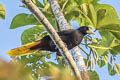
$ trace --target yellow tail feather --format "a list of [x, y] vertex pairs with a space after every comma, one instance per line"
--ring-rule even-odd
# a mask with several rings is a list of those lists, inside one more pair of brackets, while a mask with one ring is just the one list
[[9, 51], [6, 53], [9, 54], [11, 56], [21, 56], [31, 54], [36, 51], [38, 51], [38, 49], [34, 50], [30, 50], [30, 48], [41, 43], [38, 41], [37, 43], [37, 41], [35, 42], [29, 43], [21, 47], [16, 48]]

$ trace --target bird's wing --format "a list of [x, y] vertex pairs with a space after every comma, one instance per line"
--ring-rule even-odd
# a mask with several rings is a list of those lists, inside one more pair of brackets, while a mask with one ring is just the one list
[[[59, 36], [65, 36], [69, 35], [73, 32], [75, 31], [70, 29], [69, 30], [65, 30], [57, 32]], [[50, 36], [48, 35], [44, 37], [43, 36], [42, 40], [51, 40]]]
[[64, 30], [56, 33], [60, 34], [58, 35], [61, 36], [65, 36], [69, 35], [73, 32], [75, 31], [70, 29], [68, 30]]

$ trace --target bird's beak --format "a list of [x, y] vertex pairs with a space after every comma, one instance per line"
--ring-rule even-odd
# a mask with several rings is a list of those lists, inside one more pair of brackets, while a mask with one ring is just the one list
[[93, 29], [90, 29], [85, 32], [89, 34], [94, 34], [95, 36], [95, 33], [91, 30]]

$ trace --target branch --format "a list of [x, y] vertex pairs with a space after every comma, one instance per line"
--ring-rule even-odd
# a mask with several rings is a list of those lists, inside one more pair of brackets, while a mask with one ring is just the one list
[[38, 20], [39, 22], [43, 24], [45, 29], [46, 29], [50, 36], [52, 40], [53, 40], [60, 52], [63, 57], [69, 64], [72, 69], [72, 70], [76, 77], [77, 78], [79, 79], [79, 76], [80, 74], [74, 61], [68, 50], [65, 46], [64, 44], [56, 32], [53, 27], [46, 18], [43, 14], [34, 3], [30, 0], [22, 0], [22, 1], [28, 8]]
[[[65, 19], [61, 9], [57, 1], [58, 0], [48, 0], [48, 1], [50, 4], [52, 10], [55, 16], [56, 20], [57, 21], [60, 28], [60, 30], [70, 29], [69, 24], [68, 24], [66, 19]], [[84, 60], [82, 56], [78, 47], [79, 46], [77, 46], [73, 48], [73, 57], [77, 66], [79, 71], [81, 74], [82, 79], [85, 80], [89, 80], [89, 77], [87, 73], [87, 70], [85, 65]]]

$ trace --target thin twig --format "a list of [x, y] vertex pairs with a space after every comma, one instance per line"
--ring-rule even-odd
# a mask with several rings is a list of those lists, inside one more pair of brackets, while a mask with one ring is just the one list
[[86, 51], [79, 46], [80, 49], [87, 55], [89, 55]]

